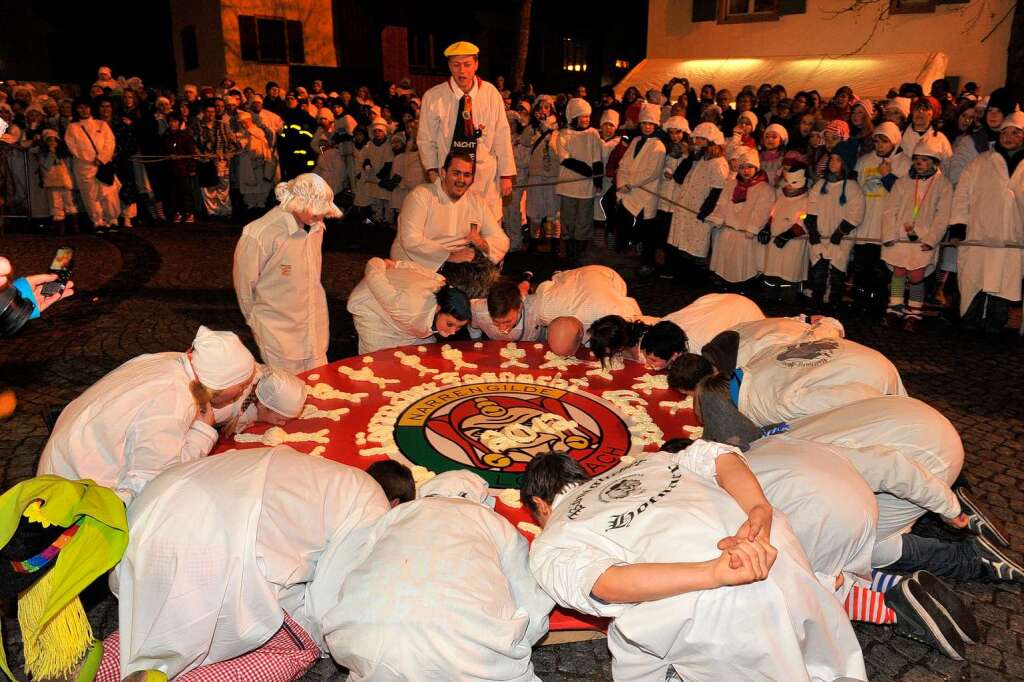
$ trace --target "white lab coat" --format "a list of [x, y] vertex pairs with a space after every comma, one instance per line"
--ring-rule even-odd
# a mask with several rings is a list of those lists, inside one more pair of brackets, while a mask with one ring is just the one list
[[666, 153], [665, 146], [659, 138], [652, 136], [646, 140], [637, 154], [636, 149], [642, 138], [638, 135], [630, 143], [619, 164], [616, 176], [617, 198], [630, 214], [640, 219], [651, 219], [656, 216], [659, 200], [657, 195]]
[[[334, 660], [349, 669], [352, 682], [372, 680], [526, 682], [537, 680], [531, 662], [532, 646], [546, 633], [553, 602], [538, 586], [528, 567], [528, 543], [512, 525], [474, 496], [432, 495], [396, 507], [370, 528], [367, 549], [339, 589], [338, 603], [324, 618], [324, 636]], [[486, 497], [485, 483], [479, 482]]]
[[[1018, 164], [1012, 177], [1008, 176], [1008, 169], [1004, 159], [994, 150], [980, 155], [966, 167], [956, 187], [950, 219], [950, 224], [967, 224], [967, 240], [998, 244], [1007, 243], [1024, 244], [1024, 164]], [[958, 249], [957, 270], [961, 297], [959, 314], [964, 315], [977, 294], [982, 292], [1013, 301], [1021, 301], [1021, 281], [1024, 276], [1024, 248], [994, 248], [960, 245]]]
[[723, 157], [710, 159], [698, 159], [684, 181], [680, 191], [677, 195], [677, 202], [685, 206], [688, 210], [678, 210], [674, 213], [669, 232], [668, 243], [693, 256], [700, 258], [707, 257], [710, 245], [711, 225], [698, 219], [696, 215], [711, 190], [715, 188], [723, 189], [730, 176], [728, 163]]
[[909, 156], [912, 156], [918, 142], [927, 135], [936, 137], [940, 145], [941, 151], [941, 164], [944, 166], [948, 164], [952, 158], [953, 154], [953, 149], [944, 133], [938, 131], [930, 127], [923, 133], [919, 133], [914, 130], [912, 125], [908, 125], [903, 132], [900, 147], [903, 152]]
[[[585, 163], [592, 168], [595, 163], [602, 161], [602, 143], [598, 131], [592, 127], [579, 131], [568, 128], [560, 130], [555, 140], [559, 162], [569, 158], [576, 159]], [[565, 183], [556, 186], [556, 194], [571, 198], [590, 199], [596, 194], [592, 177], [584, 176], [559, 164], [559, 181]]]
[[464, 94], [469, 94], [472, 100], [473, 121], [483, 132], [476, 142], [476, 171], [471, 191], [479, 196], [493, 213], [495, 219], [500, 221], [502, 212], [500, 186], [500, 178], [515, 178], [516, 170], [511, 139], [511, 133], [502, 97], [493, 85], [478, 78], [469, 93], [464, 93], [452, 78], [429, 89], [422, 98], [417, 143], [424, 168], [428, 170], [441, 168], [450, 149], [456, 124], [461, 126], [463, 121], [457, 119], [460, 101]]
[[275, 206], [260, 218], [245, 226], [235, 250], [233, 276], [235, 291], [241, 311], [253, 333], [265, 363], [295, 373], [326, 364], [326, 353], [329, 341], [329, 323], [325, 292], [321, 283], [323, 222], [313, 224], [308, 234], [292, 213]]
[[[843, 446], [842, 456], [853, 465], [876, 494], [879, 513], [874, 566], [886, 565], [899, 556], [900, 536], [910, 530], [916, 520], [928, 510], [950, 519], [960, 514], [960, 504], [950, 488], [961, 470], [964, 458], [963, 446], [955, 427], [939, 412], [921, 401], [901, 396], [886, 396], [863, 400], [794, 421], [786, 433], [771, 438], [793, 439]], [[878, 561], [879, 556], [889, 556], [886, 560]]]
[[658, 192], [663, 198], [659, 199], [658, 212], [674, 213], [679, 208], [668, 201], [678, 203], [679, 196], [682, 192], [682, 184], [674, 181], [673, 175], [680, 163], [684, 161], [685, 157], [674, 158], [667, 154], [663, 168], [662, 176], [659, 182], [659, 187]]
[[840, 339], [844, 337], [845, 331], [841, 323], [833, 318], [821, 317], [812, 324], [805, 321], [802, 316], [789, 318], [779, 317], [771, 317], [737, 324], [730, 329], [738, 333], [739, 341], [736, 365], [742, 367], [762, 351], [770, 347], [826, 339]]
[[[613, 179], [607, 175], [604, 175], [599, 196], [595, 196], [595, 221], [606, 221], [608, 217], [602, 200], [604, 196], [613, 185]], [[618, 146], [621, 140], [621, 136], [614, 136], [606, 140], [602, 141], [601, 159], [604, 167], [607, 168], [612, 151]]]
[[196, 460], [207, 455], [218, 440], [216, 429], [196, 419], [198, 411], [188, 386], [195, 377], [186, 353], [159, 353], [139, 356], [125, 363], [102, 378], [64, 408], [43, 451], [36, 475], [52, 474], [73, 480], [90, 479], [102, 486], [113, 489], [127, 504], [159, 473], [177, 464]]
[[727, 281], [737, 283], [746, 281], [758, 275], [763, 269], [766, 247], [757, 240], [756, 236], [769, 221], [776, 193], [770, 182], [762, 182], [748, 189], [746, 200], [736, 204], [732, 199], [738, 180], [732, 177], [726, 184], [712, 213], [707, 222], [720, 227], [714, 235], [710, 269]]
[[435, 271], [442, 267], [453, 250], [464, 247], [472, 226], [476, 225], [481, 235], [488, 243], [488, 258], [495, 263], [501, 262], [509, 248], [509, 240], [500, 223], [479, 196], [468, 191], [455, 202], [446, 194], [439, 179], [432, 184], [421, 185], [410, 193], [403, 204], [399, 217], [397, 234], [392, 244], [390, 255], [393, 260], [411, 261]]
[[[855, 234], [859, 238], [880, 240], [882, 236], [882, 215], [888, 203], [890, 191], [884, 186], [880, 169], [883, 159], [873, 151], [859, 158], [856, 164], [857, 181], [861, 188], [865, 202], [864, 217]], [[887, 158], [890, 164], [890, 173], [899, 178], [906, 176], [911, 166], [910, 154], [896, 148]]]
[[773, 346], [762, 351], [743, 366], [744, 377], [739, 390], [738, 408], [742, 414], [761, 426], [792, 420], [818, 413], [866, 398], [884, 395], [906, 395], [898, 370], [885, 356], [875, 350], [845, 339], [823, 339]]
[[531, 294], [524, 297], [519, 320], [507, 333], [502, 333], [492, 319], [488, 310], [486, 299], [475, 299], [471, 300], [472, 320], [469, 326], [469, 333], [472, 338], [479, 338], [485, 335], [488, 339], [505, 341], [526, 342], [542, 341], [545, 337], [546, 327], [539, 317], [540, 308], [536, 302], [535, 296]]
[[[765, 248], [765, 259], [763, 273], [766, 277], [777, 277], [787, 282], [796, 283], [803, 282], [808, 276], [808, 243], [806, 238], [792, 238], [780, 249], [770, 242]], [[772, 211], [771, 232], [773, 238], [788, 230], [795, 224], [804, 227], [804, 218], [807, 212], [807, 192], [791, 197], [787, 196], [780, 189], [777, 193]]]
[[780, 552], [767, 580], [746, 585], [691, 592], [666, 599], [633, 604], [603, 603], [591, 594], [595, 582], [610, 567], [624, 563], [697, 562], [718, 558], [717, 541], [736, 532], [746, 518], [738, 504], [714, 482], [714, 455], [728, 447], [699, 441], [680, 454], [655, 453], [591, 481], [555, 499], [551, 518], [531, 548], [530, 565], [540, 584], [560, 605], [590, 614], [614, 619], [609, 629], [609, 647], [613, 656], [613, 678], [618, 682], [663, 681], [669, 666], [689, 682], [760, 679], [829, 681], [843, 676], [866, 680], [863, 660], [855, 635], [831, 589], [826, 589], [815, 576], [783, 512], [774, 514], [771, 542]]
[[[881, 255], [884, 261], [891, 266], [914, 270], [925, 267], [930, 273], [937, 263], [940, 250], [938, 246], [949, 224], [953, 193], [953, 187], [940, 169], [932, 177], [922, 180], [916, 180], [908, 176], [900, 179], [895, 184], [883, 215], [882, 240], [898, 242], [890, 246], [883, 246]], [[912, 224], [919, 239], [916, 243], [907, 243], [908, 235], [903, 226], [906, 222]], [[921, 250], [925, 243], [933, 248], [927, 251]], [[915, 218], [915, 205], [919, 201], [919, 210]]]
[[757, 440], [745, 454], [748, 465], [759, 481], [770, 504], [785, 515], [805, 552], [815, 574], [826, 589], [834, 591], [836, 578], [841, 574], [846, 577], [835, 595], [841, 604], [855, 583], [871, 581], [872, 553], [875, 544], [878, 509], [873, 492], [856, 469], [842, 456], [845, 448], [791, 438], [770, 437]]
[[434, 335], [434, 320], [437, 310], [436, 293], [446, 282], [441, 275], [411, 261], [399, 261], [389, 269], [381, 258], [371, 258], [366, 264], [364, 277], [353, 290], [348, 299], [347, 310], [352, 314], [359, 340], [359, 353], [364, 354], [384, 349], [433, 341]]
[[426, 173], [418, 153], [414, 151], [406, 151], [395, 157], [392, 167], [392, 177], [397, 176], [401, 178], [397, 187], [391, 192], [391, 208], [400, 211], [407, 196], [417, 187], [427, 183]]
[[[864, 197], [860, 187], [854, 179], [845, 180], [846, 204], [841, 206], [840, 201], [843, 191], [843, 179], [832, 183], [824, 178], [816, 182], [809, 192], [807, 210], [807, 215], [816, 215], [818, 219], [818, 228], [821, 238], [820, 245], [809, 245], [810, 262], [812, 266], [821, 258], [829, 259], [831, 266], [845, 273], [853, 246], [852, 239], [845, 239], [838, 245], [831, 244], [829, 238], [834, 231], [838, 230], [841, 222], [845, 220], [856, 227], [861, 223], [865, 209]], [[821, 190], [827, 182], [828, 186], [828, 194], [822, 194]], [[855, 231], [849, 236], [858, 238], [859, 234]]]
[[707, 294], [698, 298], [692, 303], [663, 317], [662, 321], [673, 322], [683, 330], [687, 336], [687, 351], [698, 355], [704, 346], [720, 333], [741, 324], [765, 319], [764, 314], [755, 302], [739, 294], [721, 293], [717, 294]]
[[537, 320], [545, 327], [558, 317], [574, 317], [582, 323], [586, 331], [595, 320], [608, 315], [618, 315], [626, 319], [635, 319], [643, 314], [634, 298], [627, 297], [627, 285], [617, 272], [605, 266], [590, 265], [555, 273], [552, 279], [538, 285], [529, 305], [537, 305]]
[[[129, 544], [110, 581], [119, 603], [121, 675], [148, 669], [160, 670], [172, 678], [192, 669], [237, 657], [261, 646], [281, 627], [285, 611], [323, 648], [320, 617], [307, 597], [322, 574], [319, 563], [324, 556], [357, 554], [365, 537], [361, 532], [390, 509], [379, 485], [361, 470], [282, 447], [236, 451], [173, 469], [160, 476], [128, 509]], [[335, 592], [346, 574], [336, 570], [324, 578]]]

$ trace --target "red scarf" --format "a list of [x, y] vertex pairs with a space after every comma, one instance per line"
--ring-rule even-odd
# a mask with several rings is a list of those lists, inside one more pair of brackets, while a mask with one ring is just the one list
[[743, 203], [746, 201], [748, 190], [753, 187], [759, 184], [768, 182], [767, 174], [763, 170], [759, 169], [757, 173], [748, 181], [744, 181], [738, 175], [732, 196], [732, 203]]

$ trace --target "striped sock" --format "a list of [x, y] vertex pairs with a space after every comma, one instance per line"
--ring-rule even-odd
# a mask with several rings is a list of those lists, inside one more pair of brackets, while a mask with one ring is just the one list
[[878, 570], [872, 570], [872, 578], [871, 589], [875, 591], [883, 593], [896, 586], [903, 580], [904, 576], [886, 573]]
[[902, 275], [894, 275], [891, 280], [890, 287], [890, 300], [889, 305], [890, 309], [895, 308], [902, 308], [904, 303], [905, 286], [906, 282], [906, 277]]
[[845, 610], [851, 621], [865, 622], [877, 624], [892, 624], [896, 622], [896, 615], [893, 609], [886, 606], [884, 594], [870, 589], [858, 586], [854, 586], [851, 590], [844, 605]]

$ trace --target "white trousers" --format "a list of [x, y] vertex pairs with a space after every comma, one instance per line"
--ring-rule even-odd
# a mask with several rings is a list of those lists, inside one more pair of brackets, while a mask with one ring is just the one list
[[116, 179], [113, 185], [107, 185], [97, 180], [96, 176], [98, 168], [93, 162], [86, 162], [76, 158], [73, 165], [76, 183], [78, 187], [87, 213], [93, 224], [98, 226], [115, 225], [121, 213], [120, 199], [118, 194], [120, 183]]

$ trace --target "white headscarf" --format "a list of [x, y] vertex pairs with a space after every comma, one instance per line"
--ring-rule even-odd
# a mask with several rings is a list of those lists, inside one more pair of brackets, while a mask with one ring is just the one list
[[280, 415], [290, 418], [297, 418], [302, 411], [306, 397], [306, 384], [295, 376], [277, 369], [270, 369], [259, 381], [255, 390], [256, 395], [261, 403]]
[[419, 498], [434, 496], [466, 499], [493, 507], [493, 501], [489, 502], [487, 484], [481, 477], [467, 470], [454, 470], [442, 473], [422, 484], [419, 490]]
[[292, 212], [303, 211], [308, 211], [314, 214], [334, 218], [341, 218], [343, 211], [334, 204], [334, 194], [329, 184], [322, 178], [314, 173], [304, 173], [287, 182], [279, 183], [275, 189], [275, 195], [279, 202], [282, 209]]
[[190, 353], [191, 365], [200, 383], [207, 388], [214, 390], [221, 390], [244, 381], [251, 377], [255, 366], [255, 361], [252, 355], [233, 332], [211, 330], [204, 326], [200, 326], [194, 339]]

